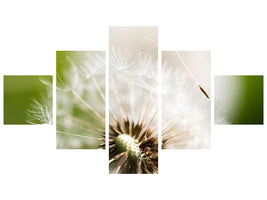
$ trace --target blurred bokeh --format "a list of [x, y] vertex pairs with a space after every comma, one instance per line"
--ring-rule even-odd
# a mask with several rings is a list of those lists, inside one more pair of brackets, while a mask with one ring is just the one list
[[73, 65], [77, 66], [81, 66], [84, 65], [84, 60], [86, 60], [88, 56], [88, 52], [86, 51], [57, 51], [56, 54], [57, 60], [56, 58], [56, 63], [57, 81], [57, 85], [59, 81], [65, 82], [64, 83], [68, 81], [66, 78], [71, 71], [73, 67]]
[[[104, 133], [105, 123], [96, 116], [96, 111], [104, 120], [105, 116], [105, 104], [104, 100], [105, 88], [105, 52], [101, 51], [56, 51], [57, 92], [57, 105], [56, 103], [57, 110], [57, 149], [94, 149], [99, 148], [99, 145], [103, 143], [100, 139]], [[102, 95], [99, 93], [101, 89]]]
[[215, 79], [215, 123], [218, 124], [263, 124], [263, 76], [216, 76]]
[[52, 76], [4, 76], [4, 124], [31, 124], [27, 120], [27, 112], [31, 107], [34, 99], [38, 101], [42, 99], [42, 94], [46, 93], [47, 86], [40, 81], [43, 80], [52, 83]]

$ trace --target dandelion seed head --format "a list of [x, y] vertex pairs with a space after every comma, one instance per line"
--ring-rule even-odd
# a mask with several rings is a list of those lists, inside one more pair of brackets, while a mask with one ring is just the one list
[[157, 137], [153, 136], [153, 131], [141, 123], [136, 124], [128, 120], [130, 119], [125, 119], [122, 123], [118, 121], [116, 126], [110, 125], [110, 141], [109, 145], [110, 147], [109, 151], [110, 161], [110, 167], [111, 173], [156, 173], [158, 166], [158, 142]]
[[[110, 52], [109, 101], [110, 114], [109, 121], [110, 122], [109, 141], [110, 173], [157, 173], [158, 167], [158, 150], [157, 127], [157, 114], [158, 106], [157, 97], [158, 93], [157, 88], [158, 84], [157, 69], [157, 49], [151, 45], [144, 38], [140, 36], [140, 32], [145, 31], [140, 29], [130, 28], [135, 32], [130, 43], [129, 38], [125, 36], [125, 30], [127, 36], [133, 32], [119, 28], [120, 32], [114, 31], [117, 34], [112, 37]], [[116, 39], [113, 38], [117, 36], [119, 32], [120, 37]], [[114, 33], [111, 30], [111, 35]]]
[[118, 135], [115, 140], [115, 143], [119, 150], [123, 152], [128, 151], [130, 156], [134, 157], [135, 158], [140, 158], [142, 153], [139, 147], [138, 141], [130, 136], [131, 135], [125, 134], [120, 134], [122, 135]]

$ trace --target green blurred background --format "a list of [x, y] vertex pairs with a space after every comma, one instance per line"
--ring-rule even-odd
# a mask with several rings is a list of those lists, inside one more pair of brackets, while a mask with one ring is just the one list
[[4, 124], [29, 124], [27, 121], [27, 116], [26, 112], [31, 108], [32, 100], [35, 99], [39, 102], [42, 93], [45, 94], [48, 86], [44, 85], [40, 80], [43, 80], [52, 83], [52, 76], [4, 76]]
[[[215, 113], [217, 112], [216, 109], [222, 109], [218, 112], [222, 112], [225, 116], [228, 123], [233, 124], [263, 124], [263, 95], [263, 76], [215, 76]], [[215, 122], [219, 120], [217, 118], [221, 116], [215, 116]]]
[[88, 52], [86, 51], [57, 51], [56, 54], [56, 63], [57, 81], [57, 86], [59, 86], [59, 81], [63, 81], [61, 82], [65, 83], [69, 81], [66, 78], [70, 72], [74, 65], [77, 66], [82, 66], [84, 65], [84, 61], [88, 56]]

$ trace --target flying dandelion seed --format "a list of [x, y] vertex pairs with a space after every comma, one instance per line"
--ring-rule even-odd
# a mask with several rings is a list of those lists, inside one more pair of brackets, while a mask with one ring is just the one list
[[105, 86], [105, 63], [104, 52], [57, 52], [57, 148], [62, 149], [96, 149], [105, 147]]

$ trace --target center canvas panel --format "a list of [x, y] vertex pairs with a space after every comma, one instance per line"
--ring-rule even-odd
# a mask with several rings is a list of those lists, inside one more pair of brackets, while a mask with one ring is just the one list
[[154, 174], [158, 173], [158, 117], [157, 115], [158, 109], [158, 36], [157, 27], [110, 27], [109, 32], [109, 124], [110, 128], [109, 133], [109, 167], [110, 173], [143, 174]]

